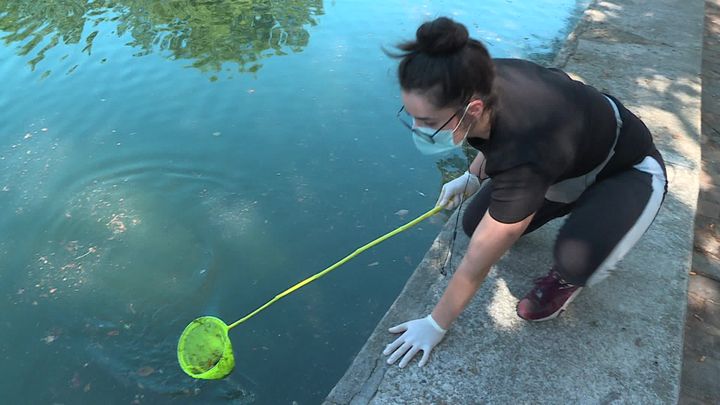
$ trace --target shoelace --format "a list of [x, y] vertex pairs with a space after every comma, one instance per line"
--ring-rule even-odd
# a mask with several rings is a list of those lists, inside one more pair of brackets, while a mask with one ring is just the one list
[[551, 287], [556, 284], [559, 284], [561, 289], [573, 287], [575, 286], [562, 280], [557, 272], [553, 271], [548, 274], [544, 276], [535, 279], [536, 289], [544, 289], [548, 287]]

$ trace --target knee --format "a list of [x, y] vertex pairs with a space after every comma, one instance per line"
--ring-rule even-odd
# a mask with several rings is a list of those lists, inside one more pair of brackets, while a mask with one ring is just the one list
[[491, 180], [487, 180], [486, 182], [472, 199], [470, 200], [468, 205], [463, 214], [462, 222], [463, 230], [468, 237], [471, 237], [478, 225], [489, 208], [490, 200]]
[[477, 214], [469, 211], [471, 210], [466, 210], [463, 215], [462, 224], [463, 230], [468, 237], [472, 237], [472, 235], [477, 227], [480, 221]]

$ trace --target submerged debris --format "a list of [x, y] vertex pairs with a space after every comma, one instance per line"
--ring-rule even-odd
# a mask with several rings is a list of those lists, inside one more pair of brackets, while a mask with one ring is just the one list
[[147, 366], [143, 366], [145, 367], [142, 367], [136, 371], [137, 374], [142, 377], [146, 377], [149, 376], [155, 372], [155, 370], [153, 367]]
[[47, 344], [49, 344], [53, 342], [58, 339], [58, 337], [54, 335], [49, 335], [41, 339]]

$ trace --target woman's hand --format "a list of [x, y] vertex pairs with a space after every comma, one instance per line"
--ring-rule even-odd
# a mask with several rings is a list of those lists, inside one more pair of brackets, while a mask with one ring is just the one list
[[392, 343], [387, 346], [383, 352], [384, 355], [392, 354], [387, 361], [388, 364], [394, 364], [401, 356], [403, 357], [399, 364], [401, 368], [405, 367], [410, 361], [419, 351], [423, 351], [423, 355], [418, 365], [421, 367], [425, 365], [433, 348], [445, 337], [446, 330], [440, 327], [429, 314], [427, 317], [410, 321], [390, 328], [388, 332], [395, 333], [404, 333]]
[[471, 196], [477, 192], [480, 188], [480, 183], [478, 177], [466, 171], [463, 175], [443, 185], [440, 195], [436, 204], [436, 206], [441, 206], [449, 210], [456, 208], [464, 198]]

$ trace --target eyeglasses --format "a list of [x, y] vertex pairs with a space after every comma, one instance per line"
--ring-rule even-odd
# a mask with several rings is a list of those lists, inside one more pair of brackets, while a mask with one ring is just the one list
[[448, 125], [453, 118], [457, 116], [457, 115], [460, 110], [457, 111], [441, 126], [431, 135], [428, 135], [420, 131], [410, 122], [408, 122], [407, 116], [410, 114], [401, 115], [404, 110], [404, 104], [397, 113], [397, 117], [403, 125], [410, 129], [413, 134], [419, 137], [432, 144], [436, 143], [433, 138], [446, 126]]

